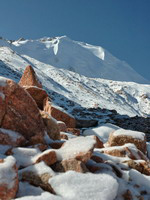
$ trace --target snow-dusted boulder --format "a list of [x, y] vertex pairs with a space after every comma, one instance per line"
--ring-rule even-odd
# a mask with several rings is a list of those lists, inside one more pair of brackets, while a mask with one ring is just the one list
[[131, 143], [135, 144], [136, 147], [144, 153], [146, 153], [146, 138], [144, 133], [142, 132], [127, 130], [123, 129], [119, 129], [110, 134], [108, 142], [109, 146], [121, 146], [127, 143]]
[[11, 156], [9, 156], [4, 159], [0, 159], [0, 199], [3, 200], [10, 200], [14, 198], [15, 198], [16, 194], [18, 190], [19, 183], [18, 182], [18, 171], [16, 165], [16, 160]]
[[26, 181], [33, 185], [38, 187], [39, 186], [43, 189], [52, 193], [54, 193], [54, 192], [49, 183], [48, 182], [51, 177], [55, 176], [55, 174], [51, 168], [47, 166], [44, 162], [40, 162], [40, 163], [30, 166], [19, 171], [19, 180]]
[[67, 160], [73, 158], [74, 158], [81, 161], [85, 162], [90, 159], [93, 150], [96, 143], [96, 141], [93, 136], [88, 136], [86, 137], [79, 137], [71, 139], [65, 142], [63, 146], [59, 149], [58, 149], [56, 153], [57, 153], [57, 157], [58, 161]]

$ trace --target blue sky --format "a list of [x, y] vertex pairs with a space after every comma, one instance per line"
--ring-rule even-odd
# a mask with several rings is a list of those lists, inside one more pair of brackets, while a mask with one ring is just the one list
[[17, 39], [21, 37], [35, 39], [46, 36], [52, 37], [57, 36], [66, 35], [74, 40], [83, 41], [88, 43], [102, 46], [118, 58], [127, 62], [138, 72], [145, 77], [150, 80], [150, 0], [0, 0], [0, 36], [9, 39]]

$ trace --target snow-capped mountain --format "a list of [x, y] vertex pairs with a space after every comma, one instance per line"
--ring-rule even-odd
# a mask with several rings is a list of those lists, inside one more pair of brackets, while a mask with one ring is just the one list
[[[26, 66], [30, 64], [33, 66], [38, 76], [44, 87], [49, 93], [56, 105], [63, 107], [71, 113], [73, 109], [81, 106], [87, 108], [96, 107], [105, 108], [110, 110], [115, 109], [118, 113], [133, 116], [137, 115], [142, 116], [150, 116], [150, 85], [139, 84], [132, 82], [122, 82], [110, 80], [110, 79], [123, 80], [142, 82], [147, 82], [144, 78], [139, 75], [130, 67], [124, 62], [120, 61], [105, 50], [103, 48], [77, 42], [71, 40], [66, 37], [59, 37], [52, 39], [48, 38], [37, 40], [21, 40], [12, 42], [1, 39], [0, 42], [0, 75], [10, 78], [18, 82]], [[94, 77], [99, 77], [108, 78], [108, 80]], [[67, 69], [73, 70], [71, 72]]]
[[60, 37], [52, 38], [44, 38], [37, 40], [20, 40], [12, 42], [11, 48], [21, 55], [26, 55], [39, 61], [53, 66], [59, 68], [67, 69], [69, 70], [91, 78], [100, 78], [119, 81], [131, 81], [139, 83], [147, 83], [149, 82], [136, 72], [125, 62], [118, 59], [112, 55], [106, 50], [99, 46], [95, 46], [80, 42], [74, 41], [65, 36]]

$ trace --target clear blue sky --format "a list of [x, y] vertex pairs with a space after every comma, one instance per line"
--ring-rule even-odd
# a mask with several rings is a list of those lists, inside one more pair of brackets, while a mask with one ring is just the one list
[[57, 36], [66, 35], [74, 40], [83, 41], [91, 44], [100, 45], [117, 57], [127, 62], [138, 72], [145, 77], [150, 80], [150, 0], [0, 0], [0, 36], [9, 39], [17, 39], [21, 37], [35, 39], [46, 36], [52, 37]]

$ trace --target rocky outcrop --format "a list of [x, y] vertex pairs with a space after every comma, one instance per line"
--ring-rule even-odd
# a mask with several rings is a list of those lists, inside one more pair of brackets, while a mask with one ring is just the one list
[[0, 91], [3, 95], [4, 96], [0, 95], [0, 101], [3, 102], [4, 106], [0, 112], [2, 112], [2, 118], [0, 126], [1, 127], [5, 129], [9, 129], [17, 132], [24, 136], [25, 139], [29, 140], [36, 135], [42, 138], [44, 134], [45, 128], [43, 121], [38, 108], [35, 102], [32, 98], [23, 88], [13, 81], [8, 79], [4, 79], [6, 80], [3, 80], [3, 84], [0, 85]]
[[67, 132], [67, 127], [65, 123], [61, 121], [57, 121], [57, 122], [60, 132]]
[[29, 66], [27, 66], [19, 82], [19, 85], [22, 86], [35, 86], [39, 88], [42, 88], [42, 85], [38, 79], [37, 75], [36, 75], [34, 70], [30, 64]]
[[58, 125], [56, 120], [47, 113], [43, 111], [40, 111], [41, 115], [42, 118], [47, 129], [47, 133], [51, 139], [55, 140], [59, 140], [60, 138], [60, 133]]
[[10, 156], [5, 159], [0, 159], [0, 199], [3, 200], [10, 200], [15, 198], [18, 190], [19, 185], [18, 176], [18, 171], [16, 166], [16, 162], [14, 158], [11, 156]]

